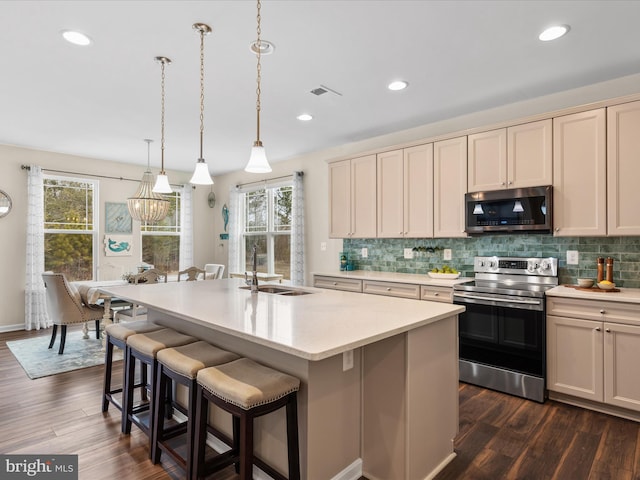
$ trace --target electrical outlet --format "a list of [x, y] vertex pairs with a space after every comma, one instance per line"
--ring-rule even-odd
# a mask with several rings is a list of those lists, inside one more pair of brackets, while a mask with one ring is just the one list
[[367, 247], [363, 247], [361, 250], [361, 257], [363, 258], [367, 258], [368, 256], [368, 249]]
[[404, 258], [407, 259], [412, 259], [413, 257], [413, 252], [412, 248], [404, 248]]
[[343, 352], [343, 371], [346, 371], [354, 367], [354, 354], [353, 350], [348, 350], [350, 351]]
[[579, 263], [579, 252], [574, 250], [568, 250], [566, 253], [567, 264], [570, 265], [578, 265]]
[[320, 246], [320, 250], [322, 251], [326, 251], [327, 249], [327, 243], [325, 242], [321, 242]]
[[451, 260], [452, 258], [452, 250], [450, 249], [444, 249], [443, 252], [443, 260]]

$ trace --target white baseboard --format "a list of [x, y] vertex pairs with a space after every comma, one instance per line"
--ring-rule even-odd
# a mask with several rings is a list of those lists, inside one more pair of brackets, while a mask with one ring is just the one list
[[0, 333], [3, 333], [16, 331], [25, 330], [24, 325], [24, 323], [20, 323], [22, 324], [6, 325], [0, 326]]
[[331, 480], [358, 480], [362, 475], [362, 459], [359, 458], [352, 463], [332, 478]]

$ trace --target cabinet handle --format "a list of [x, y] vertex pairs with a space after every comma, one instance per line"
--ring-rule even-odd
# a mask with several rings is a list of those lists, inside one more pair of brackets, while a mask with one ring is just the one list
[[604, 309], [601, 309], [600, 312], [600, 314], [605, 314], [606, 313]]
[[434, 296], [437, 296], [435, 297], [439, 296], [439, 293], [435, 292], [437, 293], [434, 293]]
[[333, 285], [336, 286], [337, 284], [337, 282], [333, 282]]
[[501, 182], [501, 186], [506, 186], [505, 182]]
[[560, 230], [559, 227], [557, 227], [553, 230], [556, 232], [560, 232], [558, 231]]
[[509, 180], [508, 185], [512, 185], [512, 183], [514, 182], [510, 181]]
[[597, 332], [601, 331], [601, 328], [599, 327], [597, 327], [596, 326], [595, 331], [599, 331]]
[[608, 333], [611, 333], [611, 330], [608, 328], [604, 330]]
[[391, 287], [387, 287], [386, 290], [387, 291], [391, 291]]

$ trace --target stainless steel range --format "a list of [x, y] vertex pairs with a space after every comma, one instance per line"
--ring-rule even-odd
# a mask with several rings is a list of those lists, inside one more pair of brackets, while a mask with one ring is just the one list
[[546, 364], [545, 291], [558, 285], [557, 268], [557, 258], [505, 257], [474, 257], [475, 281], [454, 286], [454, 303], [466, 306], [466, 311], [459, 316], [459, 334], [460, 380], [544, 403], [546, 387]]

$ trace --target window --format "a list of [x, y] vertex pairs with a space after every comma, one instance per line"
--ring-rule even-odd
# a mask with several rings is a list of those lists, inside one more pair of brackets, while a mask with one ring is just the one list
[[152, 265], [159, 270], [168, 274], [176, 274], [179, 270], [180, 235], [181, 235], [180, 212], [180, 201], [181, 197], [179, 192], [175, 192], [163, 195], [170, 203], [169, 212], [166, 218], [154, 225], [141, 225], [142, 261]]
[[293, 188], [291, 183], [283, 186], [271, 187], [247, 192], [243, 195], [244, 199], [244, 231], [242, 237], [243, 244], [241, 250], [244, 255], [244, 264], [247, 271], [252, 271], [251, 254], [253, 245], [257, 243], [257, 270], [260, 272], [282, 274], [284, 279], [291, 279], [290, 267], [292, 210], [292, 194]]
[[98, 213], [95, 208], [98, 198], [98, 185], [95, 181], [83, 179], [52, 176], [44, 176], [44, 219], [45, 271], [53, 271], [59, 273], [64, 273], [68, 280], [72, 281], [81, 280], [93, 280], [95, 272], [97, 247], [97, 233], [95, 229]]

